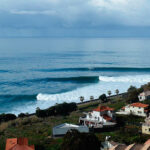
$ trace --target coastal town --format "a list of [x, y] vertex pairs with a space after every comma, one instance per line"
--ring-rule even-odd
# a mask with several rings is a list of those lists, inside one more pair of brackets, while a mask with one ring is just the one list
[[[22, 149], [27, 150], [46, 149], [42, 146], [44, 145], [49, 148], [61, 150], [66, 143], [64, 139], [67, 136], [76, 136], [74, 135], [83, 136], [91, 135], [94, 136], [99, 144], [95, 149], [106, 150], [150, 150], [150, 95], [150, 91], [149, 89], [150, 85], [149, 83], [138, 89], [132, 86], [128, 89], [127, 93], [123, 93], [119, 94], [119, 89], [116, 90], [116, 95], [111, 95], [109, 90], [107, 97], [106, 94], [102, 94], [99, 99], [95, 99], [92, 95], [89, 101], [84, 100], [83, 96], [80, 97], [80, 103], [70, 103], [57, 104], [54, 106], [44, 110], [37, 108], [36, 113], [34, 114], [26, 114], [20, 113], [17, 118], [12, 114], [0, 114], [0, 130], [1, 142], [3, 139], [3, 143], [0, 142], [2, 149], [9, 150], [20, 150]], [[18, 131], [22, 129], [24, 129], [23, 133]], [[32, 136], [30, 133], [34, 134], [34, 138]], [[41, 135], [42, 139], [38, 139]], [[39, 141], [38, 145], [35, 141]], [[32, 133], [32, 130], [36, 132]], [[16, 130], [19, 135], [16, 134]]]

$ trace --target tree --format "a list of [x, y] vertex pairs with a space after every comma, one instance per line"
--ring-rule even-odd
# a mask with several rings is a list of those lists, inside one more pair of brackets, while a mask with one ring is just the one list
[[116, 95], [120, 94], [119, 93], [119, 90], [117, 88], [115, 91]]
[[138, 102], [139, 101], [138, 97], [139, 93], [137, 89], [136, 88], [134, 89], [130, 90], [132, 89], [128, 90], [129, 91], [128, 94], [127, 98], [127, 102], [130, 103]]
[[93, 150], [91, 149], [95, 150], [99, 150], [100, 149], [101, 143], [95, 135], [91, 133], [81, 133], [76, 130], [72, 130], [68, 132], [67, 133], [64, 137], [63, 142], [61, 146], [61, 150]]
[[83, 96], [80, 96], [80, 100], [83, 104], [84, 98]]
[[127, 92], [131, 92], [137, 90], [137, 88], [136, 87], [131, 85], [128, 89]]
[[102, 102], [106, 102], [107, 101], [107, 97], [106, 94], [101, 94], [103, 95], [99, 96], [99, 98]]
[[109, 96], [112, 94], [110, 90], [107, 92]]
[[94, 96], [90, 96], [90, 101], [93, 101], [94, 100]]

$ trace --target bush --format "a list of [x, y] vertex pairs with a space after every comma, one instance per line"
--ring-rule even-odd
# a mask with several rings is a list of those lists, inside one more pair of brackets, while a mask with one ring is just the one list
[[64, 116], [69, 114], [71, 112], [76, 110], [77, 108], [77, 107], [76, 103], [64, 103], [56, 105], [44, 110], [39, 109], [39, 107], [36, 111], [36, 115], [39, 117], [43, 117], [41, 118], [51, 116], [62, 115]]
[[1, 114], [0, 117], [0, 123], [3, 122], [5, 122], [16, 119], [16, 115], [12, 114]]
[[23, 118], [28, 116], [28, 114], [22, 113], [21, 112], [18, 116], [19, 118]]

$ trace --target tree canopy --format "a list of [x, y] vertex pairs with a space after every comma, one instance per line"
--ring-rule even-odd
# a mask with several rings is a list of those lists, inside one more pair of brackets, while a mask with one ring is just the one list
[[99, 150], [101, 145], [101, 143], [95, 135], [90, 133], [81, 133], [76, 130], [72, 130], [68, 132], [67, 133], [64, 138], [63, 141], [62, 145], [61, 146], [61, 150]]

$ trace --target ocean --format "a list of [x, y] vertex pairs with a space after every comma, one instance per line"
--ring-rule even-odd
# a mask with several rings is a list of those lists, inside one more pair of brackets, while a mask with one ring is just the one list
[[84, 96], [86, 101], [91, 96], [98, 97], [109, 90], [111, 90], [114, 95], [116, 89], [119, 89], [120, 93], [126, 91], [129, 87], [131, 85], [138, 87], [150, 81], [150, 38], [1, 38], [0, 41], [0, 113], [11, 113], [18, 114], [22, 112], [25, 113], [34, 113], [37, 107], [44, 109], [56, 104], [56, 103], [69, 102], [80, 102], [79, 97]]

